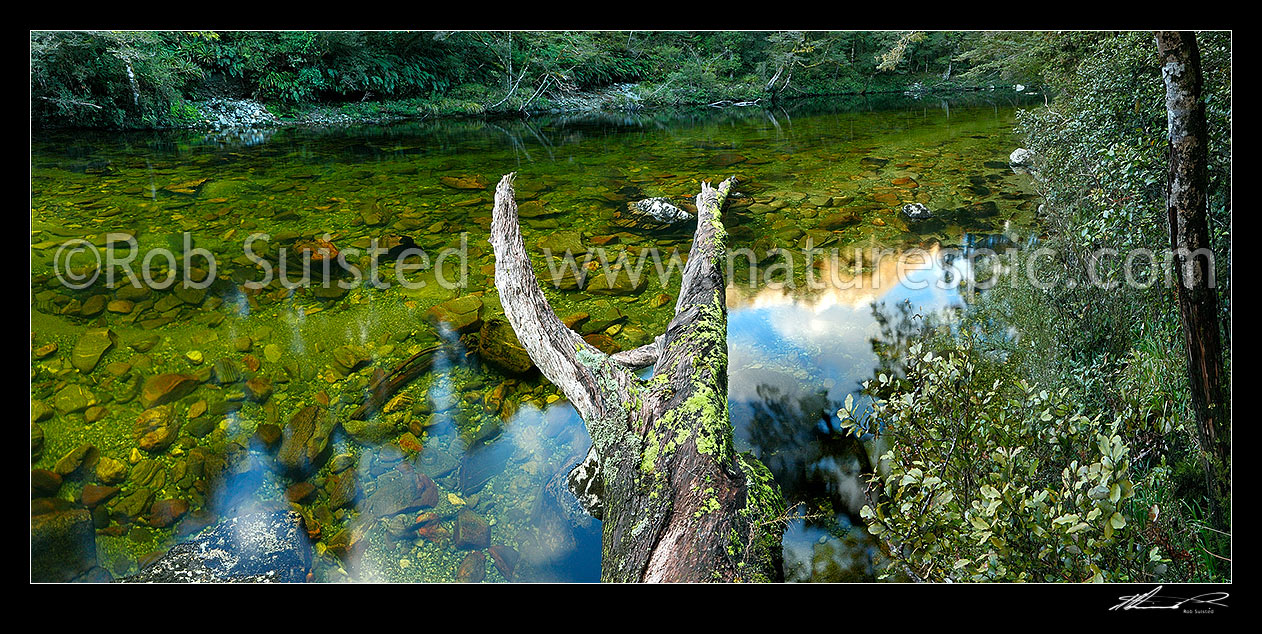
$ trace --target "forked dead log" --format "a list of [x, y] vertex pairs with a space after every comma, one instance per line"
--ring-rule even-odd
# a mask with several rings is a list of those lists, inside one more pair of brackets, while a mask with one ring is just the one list
[[[610, 358], [565, 326], [550, 307], [535, 276], [521, 236], [513, 187], [514, 174], [507, 174], [497, 185], [490, 238], [496, 258], [495, 283], [508, 319], [525, 350], [544, 375], [561, 389], [585, 422], [593, 442], [592, 450], [570, 480], [583, 483], [578, 497], [603, 519], [602, 578], [607, 581], [769, 581], [782, 579], [781, 560], [784, 502], [768, 470], [753, 455], [736, 453], [727, 402], [727, 316], [722, 266], [726, 257], [725, 232], [720, 210], [735, 182], [730, 178], [715, 188], [704, 182], [696, 200], [697, 226], [672, 321], [655, 343]], [[651, 379], [641, 380], [629, 369], [656, 363]]]

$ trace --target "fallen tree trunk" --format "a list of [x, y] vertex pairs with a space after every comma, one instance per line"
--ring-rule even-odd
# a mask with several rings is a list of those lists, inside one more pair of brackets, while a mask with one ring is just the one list
[[[602, 579], [606, 581], [769, 581], [782, 579], [781, 558], [784, 502], [768, 470], [751, 454], [736, 454], [727, 404], [726, 304], [722, 267], [727, 253], [720, 210], [735, 180], [727, 179], [716, 189], [705, 183], [697, 199], [697, 226], [672, 321], [656, 343], [610, 358], [563, 325], [547, 302], [532, 269], [520, 231], [513, 187], [514, 174], [507, 174], [497, 186], [490, 238], [496, 256], [495, 283], [508, 319], [525, 350], [544, 375], [560, 388], [586, 423], [594, 445], [586, 460], [570, 475], [571, 486], [589, 511], [603, 520]], [[640, 380], [629, 369], [656, 361], [652, 379]]]

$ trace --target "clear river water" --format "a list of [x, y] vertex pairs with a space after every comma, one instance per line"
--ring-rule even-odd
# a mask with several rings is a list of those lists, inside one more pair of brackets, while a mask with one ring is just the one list
[[[866, 536], [858, 512], [864, 503], [858, 449], [838, 428], [836, 410], [880, 365], [873, 344], [909, 315], [950, 314], [969, 299], [956, 285], [932, 283], [969, 272], [958, 248], [1011, 243], [1030, 233], [1038, 203], [1027, 179], [1007, 166], [1020, 97], [992, 92], [950, 98], [841, 98], [709, 112], [560, 116], [519, 121], [445, 121], [337, 128], [291, 128], [253, 132], [35, 133], [32, 161], [31, 304], [32, 467], [60, 477], [33, 496], [32, 514], [84, 507], [91, 511], [99, 567], [115, 578], [134, 574], [173, 545], [215, 522], [259, 509], [292, 508], [302, 514], [315, 545], [314, 581], [597, 581], [600, 568], [600, 523], [573, 513], [562, 479], [591, 444], [584, 427], [564, 398], [520, 357], [495, 292], [488, 235], [494, 183], [515, 171], [525, 239], [541, 279], [550, 273], [543, 249], [630, 256], [689, 247], [691, 226], [643, 227], [628, 219], [627, 203], [662, 196], [686, 210], [703, 180], [739, 179], [724, 218], [737, 259], [729, 283], [730, 410], [739, 449], [753, 451], [772, 471], [794, 510], [783, 542], [788, 581], [872, 581], [880, 551]], [[679, 274], [623, 282], [619, 265], [596, 262], [544, 292], [567, 324], [612, 351], [647, 344], [668, 322]], [[340, 254], [363, 265], [374, 238], [387, 249], [413, 245], [429, 254], [452, 253], [446, 277], [437, 265], [402, 273], [408, 285], [317, 288], [283, 283], [251, 284], [281, 253]], [[153, 270], [208, 283], [157, 289], [108, 278], [107, 258], [135, 251], [134, 271], [151, 252]], [[415, 355], [425, 366], [364, 421], [351, 415], [372, 398], [374, 381]], [[853, 264], [855, 248], [926, 252], [925, 264], [900, 273], [888, 262]], [[314, 411], [328, 432], [302, 443], [291, 438], [296, 420]], [[839, 251], [842, 259], [809, 264], [807, 246]], [[901, 208], [916, 202], [936, 212], [932, 221], [909, 219]]]

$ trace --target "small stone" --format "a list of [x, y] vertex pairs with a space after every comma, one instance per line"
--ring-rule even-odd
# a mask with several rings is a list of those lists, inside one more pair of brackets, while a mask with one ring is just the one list
[[204, 359], [203, 353], [198, 350], [191, 350], [185, 353], [185, 358], [191, 363], [195, 365], [199, 365], [203, 363]]
[[515, 569], [521, 555], [514, 549], [508, 546], [502, 545], [495, 545], [490, 547], [488, 551], [496, 568], [506, 579], [512, 581]]
[[150, 510], [149, 525], [160, 529], [168, 527], [180, 520], [189, 510], [189, 503], [181, 499], [166, 499], [154, 502]]
[[461, 333], [471, 332], [478, 329], [482, 325], [481, 314], [483, 303], [481, 298], [471, 295], [465, 295], [431, 307], [426, 314], [426, 318], [434, 325], [445, 324], [454, 331]]
[[87, 444], [83, 444], [72, 450], [58, 460], [54, 467], [53, 471], [60, 475], [65, 476], [75, 472], [81, 467], [94, 462], [99, 457], [99, 453], [93, 445]]
[[58, 391], [54, 397], [54, 406], [59, 413], [66, 414], [84, 411], [95, 405], [98, 401], [95, 395], [83, 385], [73, 384], [65, 387]]
[[291, 502], [298, 503], [304, 502], [312, 497], [316, 491], [316, 486], [308, 482], [298, 482], [288, 487], [285, 494], [287, 499]]
[[105, 407], [97, 405], [88, 408], [85, 412], [85, 422], [89, 424], [94, 423], [104, 418], [108, 413]]
[[103, 295], [96, 295], [91, 297], [83, 303], [80, 311], [80, 315], [86, 317], [91, 317], [100, 313], [105, 309], [106, 303], [106, 297]]
[[484, 553], [479, 550], [468, 554], [464, 559], [459, 567], [457, 574], [458, 581], [466, 583], [478, 583], [484, 580], [486, 572], [486, 558]]
[[206, 399], [200, 399], [192, 404], [189, 408], [187, 415], [189, 419], [194, 419], [198, 418], [207, 412], [208, 405]]
[[117, 486], [108, 486], [89, 484], [83, 487], [80, 497], [80, 501], [85, 507], [92, 508], [108, 500], [116, 495], [121, 491]]
[[54, 409], [42, 401], [36, 400], [31, 401], [31, 422], [34, 423], [43, 421], [52, 417], [54, 413]]
[[106, 308], [109, 312], [119, 314], [130, 314], [134, 308], [134, 302], [127, 300], [112, 300], [106, 306]]
[[250, 372], [257, 372], [261, 366], [261, 362], [258, 358], [251, 354], [247, 354], [242, 356], [242, 362]]
[[117, 484], [126, 479], [128, 470], [127, 464], [122, 461], [113, 458], [105, 457], [101, 457], [98, 462], [96, 468], [96, 476], [99, 481], [106, 484]]
[[272, 394], [273, 390], [272, 385], [270, 380], [264, 377], [255, 377], [245, 381], [245, 394], [248, 399], [257, 403], [264, 403]]
[[280, 440], [282, 432], [279, 426], [274, 424], [262, 423], [256, 429], [256, 435], [260, 442], [267, 447], [272, 447]]
[[269, 344], [265, 346], [263, 351], [264, 357], [268, 362], [275, 363], [279, 362], [283, 355], [283, 352], [279, 345], [275, 344]]
[[140, 400], [142, 405], [147, 408], [165, 404], [182, 398], [196, 389], [198, 380], [193, 375], [185, 374], [163, 374], [148, 378], [143, 385]]
[[584, 341], [606, 354], [613, 354], [619, 351], [621, 348], [610, 336], [599, 333], [594, 333], [583, 336]]
[[489, 527], [485, 521], [472, 511], [466, 508], [458, 512], [453, 542], [456, 548], [463, 549], [484, 549], [490, 545], [490, 538]]
[[41, 469], [32, 469], [31, 476], [32, 498], [55, 496], [63, 482], [62, 476], [52, 471]]
[[96, 366], [102, 356], [116, 344], [117, 338], [111, 330], [104, 328], [94, 328], [87, 331], [79, 338], [72, 352], [72, 365], [85, 374], [90, 373]]
[[180, 427], [180, 422], [176, 416], [172, 405], [164, 405], [148, 409], [140, 414], [133, 426], [133, 435], [140, 449], [152, 453], [163, 452], [177, 437]]

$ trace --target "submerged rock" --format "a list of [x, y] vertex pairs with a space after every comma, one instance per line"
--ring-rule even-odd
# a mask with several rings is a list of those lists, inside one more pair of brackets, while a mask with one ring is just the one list
[[102, 356], [116, 344], [117, 338], [112, 331], [106, 328], [94, 328], [87, 331], [79, 338], [74, 347], [72, 354], [72, 364], [81, 372], [88, 374], [95, 368]]
[[467, 554], [459, 567], [457, 574], [458, 581], [466, 583], [477, 583], [484, 580], [486, 572], [486, 559], [485, 554], [481, 551], [477, 551]]
[[614, 225], [629, 228], [651, 229], [665, 227], [693, 220], [693, 215], [671, 203], [669, 199], [656, 197], [629, 203], [615, 216]]
[[165, 405], [146, 410], [140, 414], [133, 426], [133, 437], [141, 449], [149, 452], [158, 453], [170, 446], [177, 436], [180, 429], [181, 423], [172, 405]]
[[198, 384], [197, 377], [187, 374], [170, 373], [149, 377], [144, 383], [140, 397], [141, 404], [148, 408], [176, 401], [193, 392]]
[[58, 391], [54, 397], [54, 407], [62, 414], [81, 412], [95, 405], [98, 401], [96, 397], [92, 392], [82, 385], [72, 384], [65, 387]]
[[59, 475], [66, 476], [76, 472], [82, 467], [93, 467], [99, 458], [99, 452], [95, 446], [88, 444], [82, 444], [66, 454], [56, 462], [53, 471]]
[[614, 271], [602, 270], [588, 276], [586, 291], [591, 294], [602, 295], [628, 295], [640, 293], [647, 287], [649, 276], [644, 274], [634, 274], [625, 268]]
[[488, 551], [497, 570], [508, 580], [513, 580], [517, 563], [520, 559], [520, 555], [516, 550], [511, 547], [503, 545], [494, 545], [489, 548]]
[[95, 531], [90, 512], [86, 509], [76, 508], [35, 515], [31, 517], [31, 582], [71, 582], [94, 568], [97, 562]]
[[276, 455], [277, 462], [282, 471], [296, 477], [304, 477], [313, 471], [318, 460], [328, 447], [330, 436], [337, 422], [331, 420], [324, 409], [317, 406], [307, 406], [295, 413], [283, 430], [280, 446]]
[[489, 187], [489, 181], [479, 174], [473, 175], [441, 177], [440, 180], [443, 184], [456, 189], [467, 190], [483, 190]]
[[484, 549], [490, 545], [490, 529], [486, 521], [473, 512], [467, 509], [463, 509], [458, 513], [453, 538], [453, 545], [459, 549]]
[[479, 353], [483, 360], [511, 374], [525, 374], [535, 367], [528, 354], [518, 339], [510, 324], [505, 319], [493, 318], [484, 323], [480, 332], [479, 343]]
[[312, 562], [311, 545], [300, 514], [290, 511], [272, 511], [251, 514], [221, 522], [196, 539], [177, 545], [138, 574], [118, 581], [133, 583], [209, 582], [271, 582], [292, 583], [305, 581]]
[[466, 295], [442, 303], [432, 307], [427, 311], [426, 316], [429, 322], [435, 325], [444, 324], [461, 334], [477, 330], [482, 324], [481, 313], [483, 306], [483, 302], [481, 298], [471, 295]]

